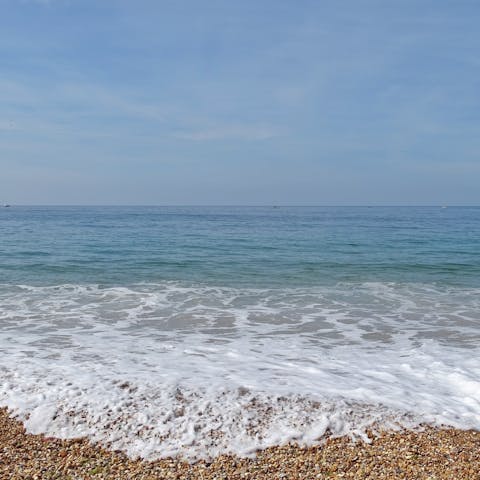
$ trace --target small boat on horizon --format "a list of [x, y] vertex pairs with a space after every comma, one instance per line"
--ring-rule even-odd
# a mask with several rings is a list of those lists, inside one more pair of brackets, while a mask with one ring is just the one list
[[12, 205], [6, 204], [4, 204], [3, 206], [4, 208], [8, 208]]

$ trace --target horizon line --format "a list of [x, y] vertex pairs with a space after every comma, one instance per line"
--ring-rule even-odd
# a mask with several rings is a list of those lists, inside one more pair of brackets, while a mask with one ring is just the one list
[[351, 204], [283, 204], [279, 203], [257, 204], [172, 204], [168, 203], [162, 204], [129, 204], [125, 203], [111, 204], [83, 204], [71, 203], [62, 204], [58, 203], [32, 204], [15, 203], [11, 204], [5, 203], [3, 207], [89, 207], [190, 207], [203, 207], [246, 208], [337, 208], [341, 207], [350, 208], [393, 208], [397, 207], [410, 208], [415, 208], [422, 207], [429, 208], [436, 207], [443, 208], [466, 207], [480, 207], [480, 204], [443, 204], [439, 203], [435, 204], [361, 204], [357, 205]]

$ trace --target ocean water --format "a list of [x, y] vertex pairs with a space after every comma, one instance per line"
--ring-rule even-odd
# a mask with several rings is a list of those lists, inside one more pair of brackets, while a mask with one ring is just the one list
[[367, 428], [414, 428], [422, 423], [480, 429], [480, 208], [401, 207], [277, 207], [14, 207], [0, 209], [0, 405], [11, 407], [32, 432], [65, 437], [85, 435], [110, 447], [149, 459], [173, 455], [193, 459], [225, 453], [248, 455], [260, 448], [292, 441], [310, 445], [329, 435], [349, 435], [363, 439]]

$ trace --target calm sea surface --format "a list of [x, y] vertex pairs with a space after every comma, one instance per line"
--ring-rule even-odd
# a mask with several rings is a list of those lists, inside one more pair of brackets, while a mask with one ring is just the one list
[[389, 282], [420, 282], [450, 285], [480, 286], [480, 208], [445, 208], [432, 207], [406, 208], [328, 207], [324, 208], [222, 207], [15, 207], [0, 210], [1, 257], [0, 272], [2, 283], [29, 283], [37, 285], [50, 285], [72, 283], [116, 285], [129, 285], [133, 283], [172, 281], [199, 282], [218, 286], [261, 287], [288, 287], [330, 285], [343, 281], [352, 282], [384, 281]]
[[474, 207], [85, 207], [22, 207], [0, 208], [0, 404], [9, 406], [26, 421], [29, 430], [63, 436], [86, 435], [132, 454], [150, 458], [177, 454], [192, 458], [226, 452], [247, 454], [266, 446], [293, 440], [310, 444], [327, 432], [361, 436], [371, 423], [414, 426], [423, 421], [480, 429], [480, 208]]

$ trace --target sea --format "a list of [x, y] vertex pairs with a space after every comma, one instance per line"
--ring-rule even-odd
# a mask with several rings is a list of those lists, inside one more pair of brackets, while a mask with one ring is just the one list
[[24, 422], [29, 432], [64, 438], [84, 436], [133, 457], [151, 459], [172, 456], [193, 460], [224, 454], [252, 455], [259, 449], [291, 442], [311, 446], [328, 437], [344, 435], [363, 441], [384, 429], [419, 428], [430, 425], [480, 430], [480, 207], [472, 207], [70, 207], [14, 206], [0, 209], [0, 404]]

